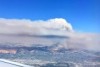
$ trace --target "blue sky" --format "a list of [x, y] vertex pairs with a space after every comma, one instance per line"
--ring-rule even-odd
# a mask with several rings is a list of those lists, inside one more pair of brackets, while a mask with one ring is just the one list
[[0, 18], [6, 18], [23, 19], [40, 20], [45, 20], [53, 18], [62, 18], [66, 19], [69, 23], [71, 23], [75, 30], [77, 30], [83, 32], [100, 32], [99, 28], [100, 24], [100, 0], [0, 0]]

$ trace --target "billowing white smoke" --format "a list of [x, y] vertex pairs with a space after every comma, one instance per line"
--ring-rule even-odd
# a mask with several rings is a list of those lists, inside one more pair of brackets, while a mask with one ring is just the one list
[[[68, 23], [65, 19], [61, 18], [50, 19], [45, 21], [41, 20], [31, 21], [32, 20], [21, 19], [23, 20], [15, 19], [7, 19], [1, 18], [0, 21], [0, 45], [15, 46], [33, 46], [37, 44], [42, 46], [46, 45], [44, 46], [55, 46], [55, 44], [58, 44], [58, 46], [54, 49], [65, 48], [85, 49], [94, 50], [100, 51], [99, 46], [100, 48], [100, 34], [86, 33], [79, 33], [73, 30], [73, 29], [70, 23]], [[44, 37], [45, 35], [47, 36], [52, 35], [57, 37], [52, 38]]]
[[53, 25], [52, 26], [51, 28], [55, 28], [60, 30], [64, 30], [72, 32], [73, 30], [72, 25], [65, 20], [66, 19], [60, 18], [54, 18], [56, 19], [51, 19], [47, 21], [49, 22]]
[[34, 21], [22, 19], [23, 20], [13, 19], [2, 19], [1, 17], [0, 22], [0, 34], [24, 34], [31, 35], [29, 34], [34, 35], [34, 34], [37, 35], [41, 34], [39, 35], [44, 34], [52, 34], [56, 32], [53, 30], [62, 30], [72, 32], [73, 30], [71, 24], [68, 23], [65, 19], [59, 18], [52, 19], [44, 21], [42, 20]]

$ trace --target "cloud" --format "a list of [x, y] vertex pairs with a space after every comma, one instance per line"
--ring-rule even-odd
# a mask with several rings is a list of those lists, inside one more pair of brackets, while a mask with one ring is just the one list
[[45, 34], [43, 35], [48, 34], [46, 35], [51, 34], [55, 34], [55, 30], [57, 30], [57, 32], [62, 31], [67, 31], [72, 32], [73, 30], [71, 24], [66, 21], [65, 19], [59, 18], [52, 19], [44, 21], [42, 20], [38, 20], [34, 21], [22, 19], [23, 20], [13, 19], [5, 19], [1, 18], [0, 21], [0, 33], [3, 34], [20, 34], [35, 35], [39, 35], [43, 34], [41, 35]]
[[100, 51], [99, 46], [100, 48], [100, 34], [86, 33], [80, 33], [74, 30], [71, 24], [66, 21], [66, 20], [62, 18], [58, 18], [46, 20], [35, 20], [35, 21], [24, 19], [8, 19], [0, 18], [0, 46], [9, 46], [13, 47], [18, 46], [18, 47], [23, 46], [35, 46], [39, 45], [44, 46], [54, 46], [56, 45], [54, 44], [58, 44], [58, 46], [56, 46], [57, 47], [53, 49], [66, 48], [80, 49], [84, 49]]

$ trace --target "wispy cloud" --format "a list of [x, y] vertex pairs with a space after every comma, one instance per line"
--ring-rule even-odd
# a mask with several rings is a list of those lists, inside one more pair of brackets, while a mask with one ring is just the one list
[[[71, 24], [66, 21], [66, 20], [62, 18], [58, 18], [46, 20], [37, 20], [33, 21], [25, 19], [7, 19], [1, 18], [0, 21], [0, 45], [15, 46], [33, 46], [37, 44], [43, 46], [51, 46], [56, 44], [57, 43], [59, 44], [58, 48], [68, 48], [83, 49], [96, 50], [100, 51], [99, 46], [100, 48], [100, 34], [86, 33], [80, 33], [74, 30]], [[50, 36], [50, 35], [52, 35], [51, 39]], [[58, 37], [59, 36], [61, 37]]]

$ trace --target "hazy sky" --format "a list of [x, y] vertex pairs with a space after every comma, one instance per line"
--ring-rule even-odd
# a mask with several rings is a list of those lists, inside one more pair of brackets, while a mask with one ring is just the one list
[[79, 31], [80, 32], [100, 32], [99, 28], [100, 24], [100, 0], [0, 0], [0, 18], [7, 18], [11, 19], [9, 18], [19, 19], [23, 19], [40, 20], [46, 20], [54, 18], [62, 18], [66, 19], [69, 23], [71, 23], [75, 30]]

